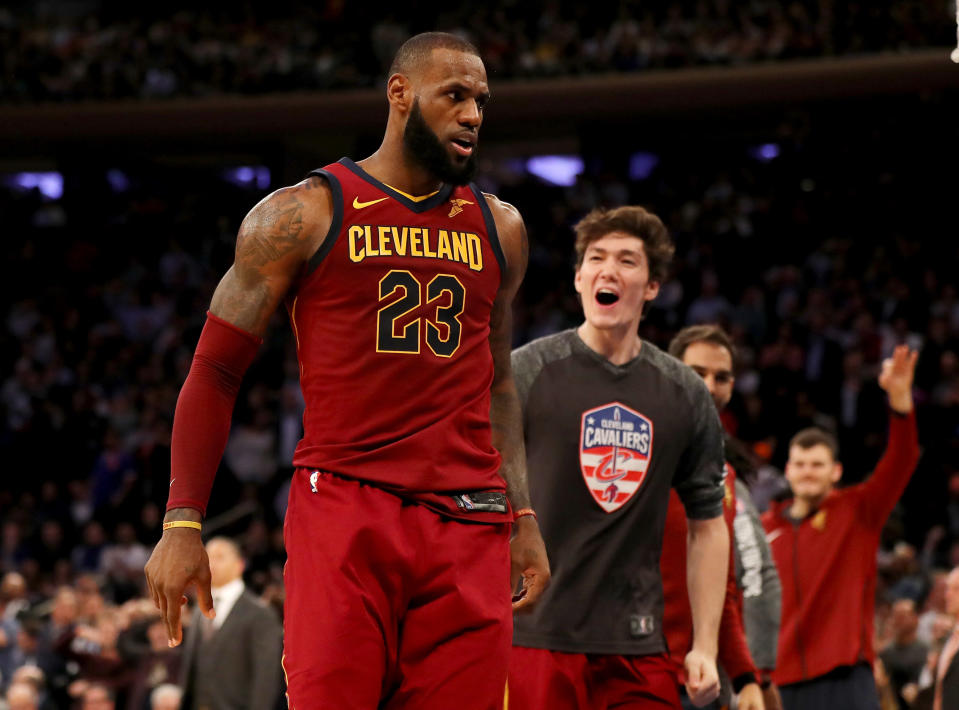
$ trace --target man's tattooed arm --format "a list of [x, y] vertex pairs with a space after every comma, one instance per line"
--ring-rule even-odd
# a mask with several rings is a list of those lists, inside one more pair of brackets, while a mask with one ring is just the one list
[[489, 341], [494, 367], [494, 379], [491, 389], [491, 408], [490, 413], [493, 443], [502, 456], [500, 473], [506, 484], [507, 495], [514, 510], [530, 507], [526, 470], [526, 463], [521, 408], [511, 368], [512, 322], [512, 301], [525, 273], [528, 257], [528, 240], [523, 220], [516, 209], [492, 196], [487, 196], [497, 222], [497, 227], [507, 266], [491, 316]]
[[314, 176], [294, 186], [280, 189], [268, 196], [253, 208], [243, 221], [238, 234], [234, 264], [222, 279], [214, 293], [210, 309], [213, 314], [251, 333], [262, 336], [274, 311], [295, 282], [304, 265], [319, 247], [331, 224], [333, 209], [331, 193], [324, 179]]
[[[511, 368], [512, 302], [524, 275], [528, 260], [528, 244], [526, 230], [522, 218], [516, 209], [492, 196], [487, 196], [506, 261], [506, 267], [491, 317], [489, 342], [494, 365], [490, 414], [493, 442], [502, 456], [501, 473], [506, 485], [508, 497], [514, 512], [530, 507], [521, 407]], [[514, 534], [510, 543], [511, 567], [511, 586], [514, 591], [513, 612], [527, 611], [538, 602], [549, 583], [550, 571], [546, 550], [536, 519], [533, 515], [524, 514], [515, 521]], [[522, 579], [522, 589], [516, 587]]]

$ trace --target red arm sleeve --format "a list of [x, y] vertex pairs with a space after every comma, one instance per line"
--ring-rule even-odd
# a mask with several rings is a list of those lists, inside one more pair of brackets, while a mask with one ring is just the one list
[[915, 413], [914, 409], [907, 414], [903, 415], [890, 410], [889, 417], [889, 437], [886, 449], [875, 469], [868, 479], [858, 486], [860, 493], [860, 515], [874, 527], [882, 527], [904, 490], [917, 465], [920, 455]]
[[195, 508], [205, 515], [214, 478], [229, 435], [233, 408], [242, 378], [254, 358], [262, 339], [238, 328], [208, 312], [190, 370], [178, 397], [173, 423], [170, 490], [166, 510], [182, 507]]
[[734, 482], [735, 475], [731, 467], [727, 465], [726, 494], [724, 509], [724, 518], [729, 532], [730, 542], [727, 588], [720, 625], [719, 638], [718, 659], [733, 683], [735, 691], [739, 692], [746, 683], [759, 681], [759, 674], [751, 656], [744, 630], [741, 611], [741, 598], [736, 578], [735, 555], [735, 538], [733, 526], [736, 512], [736, 502]]

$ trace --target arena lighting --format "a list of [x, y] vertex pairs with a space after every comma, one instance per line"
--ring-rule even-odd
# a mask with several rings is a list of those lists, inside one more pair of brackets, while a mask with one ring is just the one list
[[63, 192], [63, 175], [58, 172], [22, 172], [10, 174], [4, 177], [3, 183], [16, 189], [25, 190], [31, 190], [36, 189], [47, 198], [53, 200], [61, 199]]
[[239, 166], [222, 171], [222, 175], [225, 180], [237, 186], [247, 188], [254, 187], [258, 189], [268, 189], [271, 183], [271, 175], [268, 167], [260, 165], [261, 166]]
[[530, 173], [553, 185], [568, 187], [575, 184], [577, 176], [584, 171], [584, 160], [578, 156], [564, 155], [544, 155], [529, 158], [526, 163], [526, 170]]
[[107, 171], [106, 178], [113, 191], [119, 193], [125, 192], [130, 189], [131, 182], [128, 176], [122, 171], [118, 169], [111, 169]]
[[647, 179], [659, 163], [660, 159], [656, 154], [640, 151], [631, 155], [629, 163], [629, 176], [631, 180], [638, 181]]
[[749, 154], [755, 159], [761, 162], [769, 162], [780, 156], [780, 147], [774, 143], [766, 143], [749, 149]]

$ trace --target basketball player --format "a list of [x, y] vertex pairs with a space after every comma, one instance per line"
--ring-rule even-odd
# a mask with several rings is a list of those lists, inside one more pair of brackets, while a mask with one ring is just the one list
[[785, 473], [793, 498], [776, 502], [761, 516], [782, 583], [782, 624], [779, 638], [777, 665], [772, 677], [779, 686], [785, 710], [817, 710], [821, 708], [873, 710], [879, 706], [872, 665], [875, 659], [873, 624], [877, 575], [877, 554], [882, 528], [916, 468], [920, 454], [912, 388], [918, 353], [901, 344], [883, 364], [877, 381], [889, 397], [889, 437], [886, 449], [872, 474], [862, 483], [842, 489], [835, 488], [842, 475], [836, 440], [827, 432], [813, 427], [799, 432], [791, 439]]
[[[666, 517], [662, 555], [660, 562], [664, 597], [663, 628], [678, 684], [684, 683], [684, 662], [692, 637], [691, 611], [686, 590], [688, 586], [686, 548], [687, 526], [682, 504], [675, 491], [671, 491]], [[752, 658], [746, 638], [739, 604], [741, 597], [736, 584], [734, 551], [730, 545], [727, 582], [719, 630], [718, 659], [731, 682], [733, 691], [737, 692], [737, 707], [741, 710], [765, 710], [759, 672]], [[733, 520], [736, 508], [736, 499], [733, 487], [735, 482], [734, 473], [728, 468], [725, 480], [724, 519], [730, 539], [734, 536]], [[718, 699], [707, 706], [710, 710], [718, 710], [722, 705]], [[688, 699], [682, 698], [684, 708], [688, 708]]]
[[663, 636], [659, 557], [670, 487], [677, 488], [689, 519], [689, 591], [694, 629], [692, 647], [685, 659], [687, 693], [698, 706], [712, 701], [720, 691], [716, 666], [718, 627], [726, 586], [729, 539], [723, 516], [723, 455], [721, 426], [704, 383], [694, 372], [637, 335], [644, 305], [655, 297], [666, 276], [674, 248], [660, 219], [639, 207], [621, 207], [612, 211], [594, 210], [576, 225], [576, 284], [586, 320], [578, 328], [534, 341], [513, 353], [513, 367], [523, 407], [531, 495], [551, 556], [555, 582], [531, 615], [516, 618], [508, 697], [510, 710], [604, 710], [608, 708], [679, 708], [679, 696]]
[[[781, 700], [770, 675], [775, 666], [781, 607], [781, 585], [758, 513], [752, 503], [749, 492], [734, 466], [749, 466], [740, 444], [727, 435], [725, 449], [727, 465], [725, 515], [734, 542], [722, 619], [720, 627], [719, 660], [732, 681], [733, 689], [739, 691], [737, 707], [743, 710], [765, 706], [765, 710], [782, 710]], [[669, 353], [691, 367], [705, 382], [718, 412], [722, 412], [732, 398], [734, 383], [734, 346], [726, 332], [717, 325], [706, 324], [684, 327], [670, 342]], [[670, 650], [675, 661], [683, 643], [674, 644], [670, 636], [670, 607], [673, 620], [682, 622], [682, 633], [688, 637], [688, 605], [682, 604], [679, 580], [674, 581], [675, 591], [670, 594], [668, 576], [685, 579], [684, 564], [676, 564], [674, 560], [684, 557], [679, 541], [669, 537], [670, 524], [684, 527], [679, 501], [671, 494], [662, 561], [666, 607], [664, 619]], [[750, 671], [754, 674], [753, 661], [759, 669], [760, 687], [754, 683]]]
[[528, 498], [519, 404], [510, 369], [510, 303], [526, 268], [526, 231], [517, 210], [471, 185], [478, 135], [489, 93], [484, 66], [474, 46], [449, 34], [428, 33], [411, 38], [396, 54], [387, 85], [389, 116], [382, 146], [359, 164], [345, 158], [266, 198], [249, 213], [239, 231], [234, 264], [218, 286], [175, 414], [170, 494], [163, 535], [145, 569], [150, 590], [165, 620], [171, 645], [181, 642], [180, 607], [184, 588], [196, 583], [201, 608], [212, 617], [209, 564], [198, 531], [228, 432], [236, 391], [276, 307], [285, 304], [297, 344], [306, 409], [285, 525], [287, 551], [284, 659], [291, 708], [493, 708], [502, 701], [511, 631], [510, 576], [523, 578], [523, 593], [512, 608], [531, 607], [550, 579], [545, 548]]

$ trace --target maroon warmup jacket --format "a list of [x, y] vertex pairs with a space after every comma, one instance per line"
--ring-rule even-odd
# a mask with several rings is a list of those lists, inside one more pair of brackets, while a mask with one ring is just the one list
[[877, 566], [876, 558], [881, 529], [904, 489], [917, 464], [919, 451], [915, 412], [906, 415], [890, 414], [889, 439], [886, 450], [871, 476], [864, 483], [831, 492], [816, 511], [799, 521], [789, 517], [790, 500], [774, 503], [762, 519], [782, 583], [782, 614], [776, 668], [771, 677], [778, 685], [785, 685], [815, 678], [841, 666], [874, 661], [873, 624]]
[[[692, 645], [692, 616], [687, 587], [687, 559], [686, 540], [688, 528], [684, 509], [676, 492], [671, 491], [660, 562], [664, 598], [663, 629], [678, 684], [685, 683], [684, 660]], [[724, 508], [723, 512], [730, 538], [730, 552], [727, 585], [719, 633], [718, 660], [733, 682], [737, 693], [747, 682], [758, 682], [759, 674], [752, 659], [744, 632], [741, 611], [742, 601], [736, 580], [733, 552], [734, 538], [733, 524], [736, 508], [735, 471], [727, 463], [726, 471]]]

